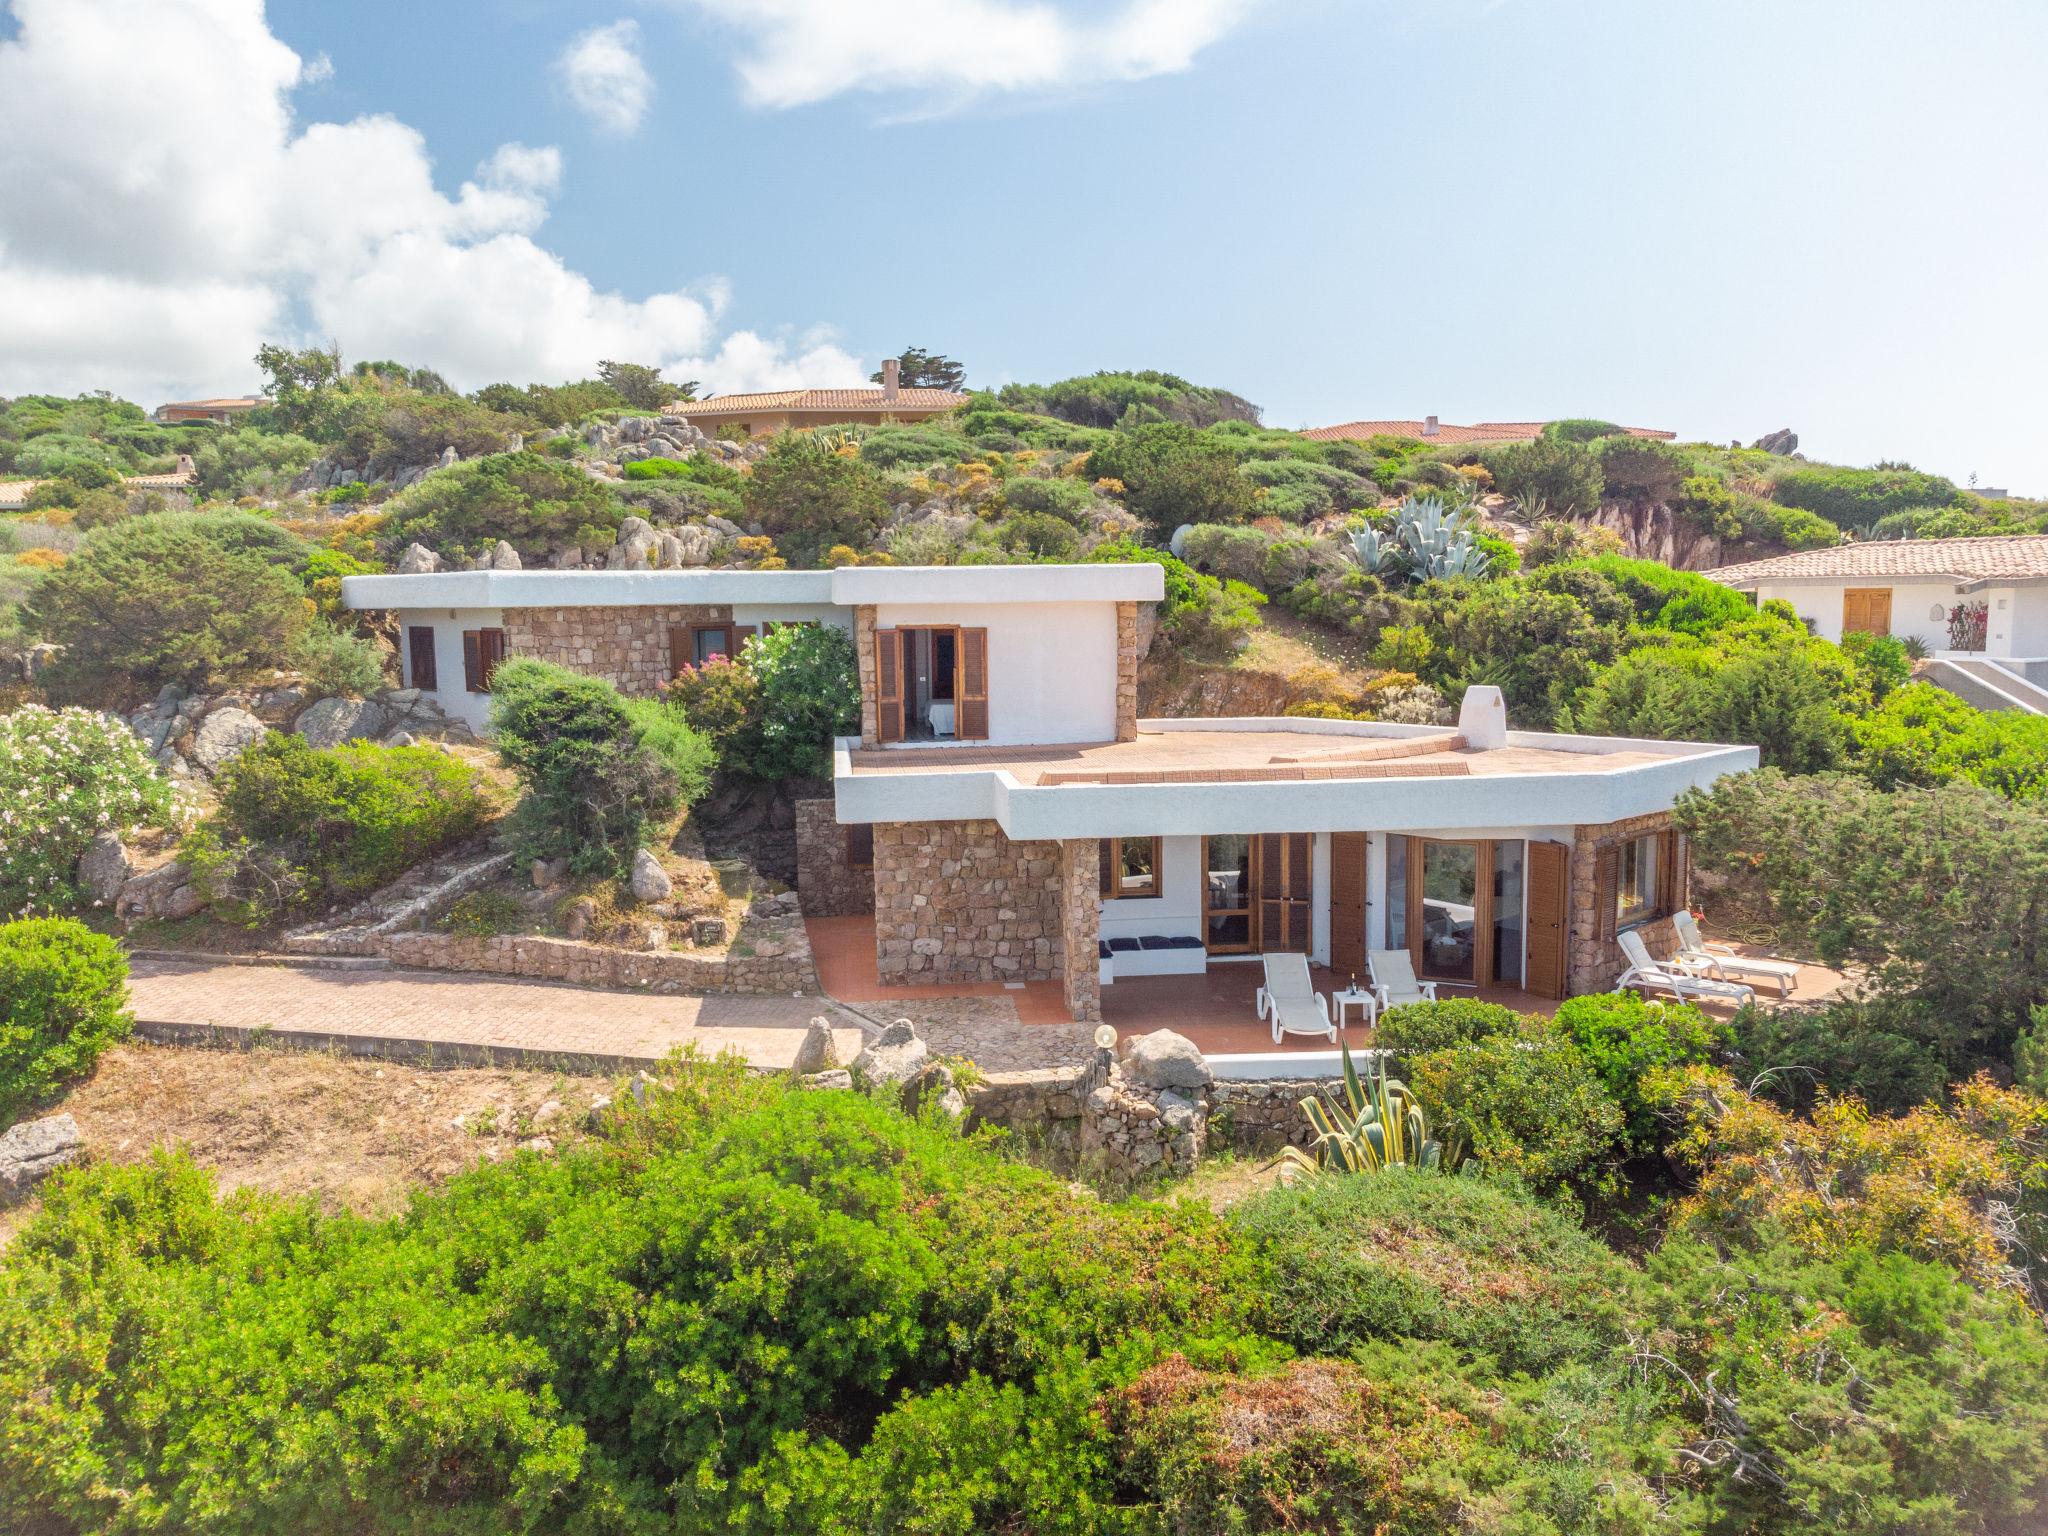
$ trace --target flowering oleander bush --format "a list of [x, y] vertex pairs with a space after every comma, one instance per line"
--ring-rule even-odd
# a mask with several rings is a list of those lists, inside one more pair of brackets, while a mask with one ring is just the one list
[[144, 744], [117, 718], [82, 709], [55, 710], [28, 704], [0, 718], [0, 916], [59, 911], [79, 900], [74, 871], [80, 856], [99, 832], [127, 833], [143, 825], [168, 825], [173, 809], [172, 787], [160, 776]]

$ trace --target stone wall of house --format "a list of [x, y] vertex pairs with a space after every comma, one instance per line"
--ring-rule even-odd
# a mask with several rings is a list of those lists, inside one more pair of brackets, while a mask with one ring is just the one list
[[1136, 741], [1137, 735], [1138, 666], [1142, 648], [1139, 637], [1138, 604], [1133, 601], [1117, 603], [1117, 634], [1116, 739], [1120, 742]]
[[1100, 1020], [1100, 976], [1098, 953], [1100, 938], [1100, 843], [1093, 839], [1064, 840], [1060, 845], [1059, 901], [1060, 949], [1065, 1001], [1071, 1018], [1078, 1023]]
[[754, 953], [694, 954], [670, 950], [633, 951], [570, 940], [531, 935], [508, 935], [478, 938], [435, 932], [406, 932], [380, 936], [377, 950], [396, 965], [461, 972], [511, 975], [611, 988], [646, 988], [660, 992], [776, 994], [821, 993], [808, 940], [799, 921], [779, 930], [775, 939], [756, 944]]
[[[1616, 940], [1602, 934], [1598, 867], [1604, 851], [1627, 840], [1669, 829], [1674, 822], [1669, 812], [1657, 812], [1614, 823], [1576, 826], [1569, 870], [1569, 941], [1566, 990], [1569, 996], [1609, 990], [1628, 965]], [[1678, 950], [1677, 932], [1667, 916], [1643, 923], [1636, 928], [1653, 958], [1668, 958]], [[1681, 905], [1690, 897], [1691, 855], [1688, 840], [1676, 838], [1678, 865], [1672, 887]]]
[[830, 798], [801, 800], [795, 804], [797, 856], [797, 885], [804, 913], [815, 917], [865, 914], [875, 912], [875, 885], [873, 868], [854, 869], [847, 864], [847, 830], [834, 819], [835, 802]]
[[1056, 842], [1012, 842], [992, 820], [882, 824], [875, 827], [874, 901], [879, 975], [884, 981], [955, 982], [1058, 980], [1063, 975], [1062, 850]]
[[672, 676], [669, 631], [674, 625], [731, 623], [729, 605], [643, 605], [615, 607], [519, 608], [505, 610], [503, 617], [509, 657], [533, 657], [582, 673], [606, 678], [628, 694], [651, 695]]
[[861, 741], [866, 748], [880, 745], [879, 731], [878, 680], [875, 637], [877, 628], [877, 609], [875, 605], [856, 605], [854, 612], [854, 639], [861, 698]]

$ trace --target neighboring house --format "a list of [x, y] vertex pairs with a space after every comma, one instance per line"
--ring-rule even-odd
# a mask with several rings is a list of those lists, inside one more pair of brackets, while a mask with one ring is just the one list
[[1755, 748], [1508, 731], [1497, 689], [1472, 687], [1456, 728], [1288, 718], [1139, 720], [1137, 664], [1164, 578], [1160, 566], [1103, 564], [769, 572], [472, 572], [346, 578], [347, 605], [397, 612], [408, 683], [431, 692], [449, 712], [481, 723], [492, 668], [506, 656], [540, 655], [645, 694], [684, 665], [731, 650], [764, 625], [814, 621], [847, 629], [856, 644], [862, 697], [860, 734], [836, 744], [833, 798], [798, 805], [800, 891], [809, 916], [873, 915], [877, 971], [883, 983], [1059, 981], [1075, 1019], [1099, 1017], [1100, 987], [1133, 976], [1198, 972], [1276, 951], [1302, 951], [1342, 973], [1364, 977], [1369, 948], [1407, 947], [1423, 977], [1553, 997], [1610, 986], [1623, 967], [1616, 932], [1638, 926], [1656, 954], [1674, 948], [1668, 914], [1686, 899], [1690, 855], [1669, 814], [1681, 792], [1757, 765]]
[[[121, 483], [130, 490], [177, 490], [186, 488], [197, 478], [193, 459], [187, 455], [179, 455], [172, 473], [126, 477]], [[0, 513], [25, 510], [29, 497], [40, 482], [34, 480], [0, 481]]]
[[172, 402], [159, 406], [152, 416], [159, 424], [174, 424], [205, 421], [227, 424], [237, 417], [270, 403], [267, 397], [251, 396]]
[[1935, 658], [1931, 678], [1983, 707], [2048, 711], [2048, 585], [2048, 534], [1944, 539], [1867, 541], [1802, 552], [1702, 572], [1710, 579], [1751, 594], [1757, 601], [1784, 600], [1820, 637], [1837, 642], [1850, 633], [1886, 634], [1916, 640]]
[[752, 438], [788, 430], [840, 424], [874, 424], [919, 422], [964, 404], [968, 397], [965, 393], [935, 388], [900, 388], [897, 383], [898, 360], [890, 359], [883, 363], [884, 383], [878, 387], [790, 390], [715, 396], [709, 399], [678, 402], [664, 408], [664, 414], [684, 418], [700, 430], [715, 436], [721, 428], [737, 426]]
[[[1492, 422], [1469, 425], [1444, 424], [1434, 415], [1418, 420], [1363, 420], [1303, 431], [1302, 436], [1319, 440], [1366, 440], [1376, 436], [1419, 438], [1426, 442], [1449, 445], [1513, 443], [1535, 441], [1549, 423], [1542, 421], [1514, 422]], [[1676, 432], [1659, 429], [1623, 428], [1624, 434], [1638, 439], [1673, 440]]]

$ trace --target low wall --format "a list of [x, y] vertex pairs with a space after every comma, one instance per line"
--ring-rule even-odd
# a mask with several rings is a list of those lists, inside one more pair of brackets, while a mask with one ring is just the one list
[[804, 913], [813, 916], [871, 915], [875, 909], [875, 882], [872, 868], [851, 869], [847, 861], [847, 830], [835, 820], [835, 800], [826, 798], [797, 801], [794, 807], [798, 889]]
[[647, 988], [675, 992], [714, 992], [787, 995], [822, 991], [800, 921], [773, 941], [780, 952], [774, 955], [696, 955], [666, 950], [630, 951], [564, 939], [527, 935], [510, 935], [481, 938], [429, 932], [407, 932], [379, 936], [376, 949], [395, 965], [464, 972], [512, 975], [612, 988]]

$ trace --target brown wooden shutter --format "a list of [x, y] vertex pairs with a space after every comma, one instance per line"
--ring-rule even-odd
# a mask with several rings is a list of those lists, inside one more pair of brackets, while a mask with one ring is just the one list
[[1099, 868], [1098, 891], [1102, 899], [1113, 899], [1116, 875], [1120, 870], [1119, 845], [1116, 839], [1100, 839], [1098, 847], [1098, 860]]
[[901, 631], [891, 629], [875, 631], [877, 692], [877, 735], [880, 742], [901, 742], [905, 733], [905, 717], [903, 695], [903, 636]]
[[1597, 880], [1596, 937], [1609, 941], [1616, 936], [1618, 908], [1621, 847], [1616, 844], [1600, 850], [1597, 855]]
[[463, 648], [465, 687], [468, 692], [480, 693], [485, 691], [482, 653], [481, 630], [465, 630], [463, 634]]
[[960, 683], [956, 708], [956, 738], [968, 740], [987, 739], [990, 734], [988, 688], [987, 629], [959, 629], [959, 654], [957, 663]]
[[1258, 838], [1255, 859], [1258, 947], [1263, 952], [1308, 952], [1311, 937], [1312, 839], [1308, 834], [1263, 834]]
[[493, 675], [505, 658], [506, 650], [506, 636], [503, 628], [488, 628], [478, 631], [481, 684], [481, 691], [489, 692]]
[[435, 651], [435, 630], [430, 626], [408, 626], [407, 635], [410, 669], [410, 687], [433, 692], [437, 687], [437, 667]]
[[1524, 983], [1529, 991], [1542, 997], [1561, 998], [1565, 991], [1569, 851], [1563, 844], [1532, 841], [1528, 846], [1527, 919], [1527, 953]]
[[1657, 911], [1662, 914], [1670, 914], [1678, 909], [1682, 892], [1679, 878], [1677, 832], [1668, 829], [1659, 835], [1657, 845], [1657, 872], [1658, 876]]
[[739, 660], [745, 647], [745, 642], [759, 633], [759, 626], [734, 626], [728, 626], [727, 632], [728, 658], [735, 661]]
[[1365, 971], [1366, 878], [1367, 838], [1364, 833], [1334, 833], [1331, 837], [1331, 967], [1344, 976], [1357, 976]]
[[691, 628], [686, 625], [672, 625], [668, 627], [669, 672], [672, 679], [694, 665], [694, 650]]

